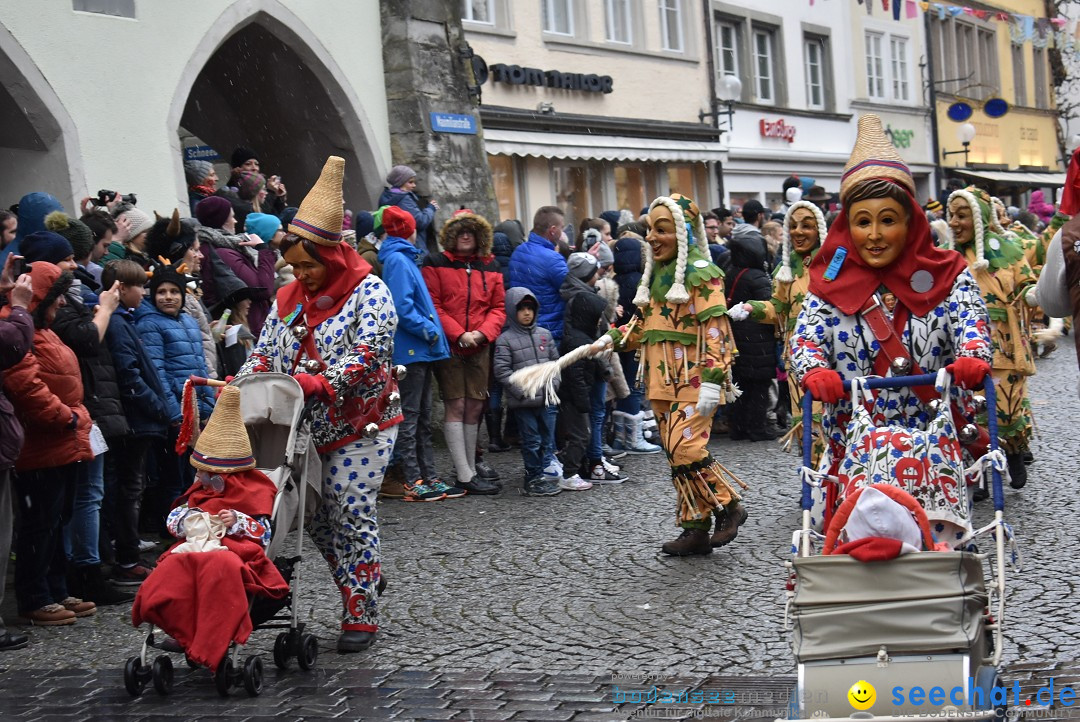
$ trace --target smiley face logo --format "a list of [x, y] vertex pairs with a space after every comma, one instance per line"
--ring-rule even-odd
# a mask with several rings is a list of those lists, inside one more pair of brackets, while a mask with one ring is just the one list
[[854, 709], [864, 711], [870, 709], [876, 700], [876, 690], [872, 685], [864, 680], [860, 680], [852, 685], [847, 694], [849, 702]]

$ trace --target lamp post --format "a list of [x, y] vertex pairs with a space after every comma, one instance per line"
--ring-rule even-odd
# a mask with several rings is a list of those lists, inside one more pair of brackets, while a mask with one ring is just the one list
[[728, 116], [727, 129], [730, 133], [733, 126], [734, 103], [741, 99], [742, 83], [738, 76], [727, 74], [720, 83], [716, 97], [726, 105], [726, 110], [715, 109], [710, 112], [699, 111], [699, 122], [703, 122], [706, 117], [712, 117], [717, 118], [721, 113]]
[[970, 123], [964, 123], [957, 129], [957, 137], [963, 148], [962, 150], [952, 151], [948, 151], [942, 148], [942, 156], [947, 157], [951, 155], [960, 154], [964, 154], [964, 166], [968, 165], [969, 146], [976, 136], [977, 132], [975, 126]]

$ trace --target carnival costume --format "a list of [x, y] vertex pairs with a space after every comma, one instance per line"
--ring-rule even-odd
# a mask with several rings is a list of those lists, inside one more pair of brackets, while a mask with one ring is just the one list
[[377, 629], [376, 589], [381, 575], [376, 500], [402, 417], [392, 353], [397, 317], [389, 290], [353, 248], [341, 240], [343, 159], [331, 156], [287, 231], [316, 244], [325, 269], [326, 284], [311, 295], [298, 280], [280, 288], [255, 348], [239, 374], [276, 372], [294, 375], [315, 402], [312, 414], [312, 434], [322, 462], [322, 503], [307, 529], [329, 565], [344, 602], [339, 649], [355, 651], [341, 647], [348, 633], [375, 633]]

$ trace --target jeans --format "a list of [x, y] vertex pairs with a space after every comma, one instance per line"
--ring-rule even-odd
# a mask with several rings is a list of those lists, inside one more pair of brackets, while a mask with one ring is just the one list
[[547, 409], [542, 407], [511, 409], [517, 421], [521, 442], [521, 448], [526, 480], [534, 479], [541, 476], [551, 451]]
[[79, 471], [77, 462], [63, 466], [21, 472], [16, 475], [15, 487], [19, 509], [19, 523], [16, 543], [15, 585], [18, 610], [27, 614], [51, 603], [59, 603], [68, 596], [66, 584], [66, 559], [64, 553], [62, 536], [63, 522], [70, 516]]
[[398, 427], [397, 439], [394, 448], [394, 456], [401, 464], [405, 481], [411, 483], [419, 479], [431, 480], [437, 476], [433, 452], [431, 427], [432, 405], [432, 364], [428, 362], [418, 362], [407, 365], [407, 373], [399, 382], [403, 420]]
[[604, 422], [606, 414], [606, 381], [595, 381], [590, 392], [590, 408], [589, 417], [591, 434], [588, 447], [588, 456], [590, 460], [600, 459], [602, 455], [602, 448], [604, 433]]
[[64, 530], [64, 547], [67, 558], [74, 566], [95, 566], [101, 563], [98, 546], [101, 520], [102, 501], [104, 496], [104, 474], [105, 452], [96, 456], [93, 460], [79, 465], [79, 475], [76, 488], [72, 516]]
[[547, 423], [546, 431], [547, 435], [547, 450], [543, 460], [543, 463], [545, 467], [555, 460], [556, 440], [556, 429], [558, 424], [559, 412], [559, 406], [552, 405], [545, 408], [545, 415]]
[[616, 410], [631, 415], [635, 416], [643, 409], [644, 391], [643, 385], [638, 383], [636, 379], [639, 363], [636, 357], [636, 352], [618, 352], [618, 359], [621, 365], [625, 379], [630, 389], [630, 395], [624, 398], [616, 400]]
[[130, 565], [139, 561], [139, 520], [146, 475], [146, 458], [152, 439], [129, 435], [111, 441], [111, 448], [108, 457], [114, 473], [107, 474], [109, 485], [106, 490], [106, 495], [115, 543], [116, 563]]

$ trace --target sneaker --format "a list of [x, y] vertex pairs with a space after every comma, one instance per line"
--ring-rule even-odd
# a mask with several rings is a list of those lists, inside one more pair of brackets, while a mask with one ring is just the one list
[[543, 476], [559, 479], [563, 477], [563, 469], [562, 465], [557, 459], [553, 459], [542, 471]]
[[621, 470], [620, 466], [614, 464], [610, 459], [605, 456], [601, 458], [601, 462], [605, 469], [611, 473], [618, 475]]
[[564, 490], [571, 491], [581, 491], [591, 489], [593, 484], [582, 479], [580, 475], [576, 474], [568, 478], [561, 478], [558, 483], [559, 487]]
[[556, 480], [542, 477], [538, 477], [530, 480], [526, 480], [520, 492], [523, 496], [553, 496], [559, 494], [562, 490]]
[[120, 586], [138, 586], [142, 584], [152, 571], [150, 567], [141, 561], [134, 565], [126, 568], [119, 565], [114, 567], [111, 576], [111, 581]]
[[592, 468], [586, 480], [595, 484], [620, 484], [627, 480], [628, 477], [624, 476], [617, 472], [612, 472], [607, 469], [603, 463], [597, 463]]
[[85, 601], [76, 597], [70, 596], [60, 602], [61, 606], [74, 613], [76, 617], [86, 617], [95, 614], [96, 610], [96, 606], [93, 602]]
[[51, 603], [31, 612], [19, 614], [20, 616], [32, 625], [39, 626], [57, 626], [73, 624], [76, 618], [76, 614], [59, 604]]
[[430, 502], [444, 499], [446, 496], [444, 492], [437, 491], [426, 485], [422, 479], [418, 479], [414, 483], [404, 483], [405, 493], [404, 500], [407, 502]]
[[437, 477], [425, 482], [428, 487], [435, 491], [443, 494], [445, 498], [459, 498], [464, 496], [468, 493], [466, 489], [456, 485], [451, 485], [444, 482]]
[[625, 457], [627, 453], [625, 449], [616, 449], [605, 443], [602, 446], [602, 451], [604, 456], [610, 459], [615, 459]]
[[156, 549], [158, 545], [157, 542], [149, 540], [144, 540], [140, 539], [139, 543], [138, 552], [143, 553]]

